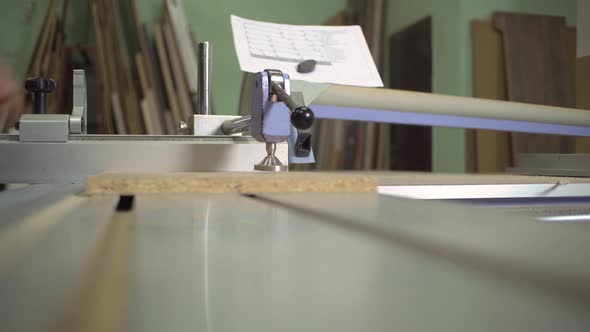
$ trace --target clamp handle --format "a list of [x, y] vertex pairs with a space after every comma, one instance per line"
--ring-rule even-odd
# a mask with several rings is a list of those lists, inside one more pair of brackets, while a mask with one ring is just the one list
[[315, 114], [308, 106], [298, 106], [291, 97], [278, 82], [271, 80], [271, 86], [274, 93], [284, 102], [291, 112], [290, 119], [291, 123], [297, 130], [297, 138], [294, 145], [294, 150], [296, 157], [307, 157], [310, 155], [312, 147], [311, 142], [311, 128], [315, 119]]
[[309, 129], [313, 125], [315, 118], [314, 112], [310, 108], [306, 106], [302, 106], [295, 108], [292, 112], [290, 116], [291, 123], [296, 129], [301, 130], [305, 130]]
[[309, 129], [313, 125], [315, 118], [314, 112], [310, 108], [306, 106], [298, 106], [289, 94], [288, 95], [281, 85], [275, 81], [271, 81], [271, 87], [273, 92], [284, 102], [291, 112], [290, 119], [292, 124], [296, 129], [301, 130], [305, 130]]

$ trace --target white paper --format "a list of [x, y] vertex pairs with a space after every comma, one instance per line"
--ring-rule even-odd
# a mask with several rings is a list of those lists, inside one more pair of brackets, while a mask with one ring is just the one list
[[[242, 72], [259, 72], [265, 69], [277, 69], [289, 74], [291, 79], [311, 82], [373, 87], [382, 87], [383, 83], [380, 77], [362, 32], [359, 26], [302, 26], [270, 23], [250, 20], [231, 15], [231, 21], [235, 47]], [[298, 63], [309, 59], [314, 59], [317, 63], [314, 71], [306, 74], [298, 73], [297, 68]]]

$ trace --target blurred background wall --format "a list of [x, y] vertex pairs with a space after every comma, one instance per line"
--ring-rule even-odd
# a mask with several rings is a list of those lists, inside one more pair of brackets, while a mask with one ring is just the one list
[[[425, 17], [430, 17], [432, 26], [432, 92], [446, 94], [469, 96], [473, 95], [472, 46], [469, 27], [473, 19], [489, 19], [495, 11], [505, 11], [564, 16], [569, 26], [576, 26], [576, 0], [396, 0], [386, 0], [384, 18], [382, 76], [387, 86], [390, 82], [389, 67], [389, 36]], [[300, 0], [296, 1], [276, 0], [272, 2], [257, 0], [220, 0], [214, 1], [184, 0], [185, 13], [191, 28], [197, 39], [211, 41], [213, 45], [213, 88], [215, 109], [218, 114], [237, 114], [241, 77], [233, 46], [229, 16], [233, 14], [253, 19], [294, 24], [322, 24], [348, 6], [346, 0]], [[11, 67], [17, 78], [23, 80], [45, 13], [48, 1], [18, 0], [0, 2], [0, 58]], [[467, 172], [465, 129], [433, 128], [432, 133], [432, 171]], [[69, 1], [67, 5], [67, 20], [64, 28], [67, 44], [93, 44], [94, 38], [91, 15], [87, 1]], [[162, 0], [138, 0], [141, 19], [149, 25], [161, 18]]]

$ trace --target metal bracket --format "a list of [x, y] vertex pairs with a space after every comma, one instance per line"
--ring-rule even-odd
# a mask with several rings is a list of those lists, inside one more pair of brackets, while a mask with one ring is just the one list
[[19, 141], [24, 142], [68, 142], [68, 127], [69, 115], [65, 114], [23, 114], [19, 121]]
[[[233, 135], [242, 136], [242, 132], [225, 133], [223, 130], [223, 123], [234, 121], [240, 119], [240, 116], [215, 115], [193, 114], [188, 120], [187, 122], [182, 121], [179, 130], [182, 134], [186, 134], [196, 136], [204, 136], [227, 135]], [[249, 120], [247, 124], [249, 125]]]
[[73, 70], [73, 108], [69, 120], [69, 130], [70, 134], [85, 134], [87, 131], [87, 94], [85, 73], [84, 70], [78, 69]]
[[65, 114], [25, 114], [20, 117], [19, 122], [19, 141], [26, 142], [67, 142], [70, 134], [87, 134], [87, 94], [85, 74], [84, 70], [77, 69], [73, 71], [73, 107], [71, 115]]

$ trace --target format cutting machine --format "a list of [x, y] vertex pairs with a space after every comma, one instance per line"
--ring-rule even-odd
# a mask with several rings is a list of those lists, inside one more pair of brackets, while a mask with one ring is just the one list
[[[208, 88], [201, 93], [202, 111], [180, 125], [184, 136], [119, 136], [91, 135], [86, 132], [86, 90], [83, 71], [74, 71], [73, 109], [70, 115], [41, 114], [49, 80], [30, 81], [40, 113], [21, 116], [18, 134], [0, 136], [0, 182], [22, 184], [0, 193], [0, 324], [2, 330], [193, 331], [430, 331], [588, 331], [590, 327], [590, 207], [590, 181], [584, 178], [376, 173], [380, 180], [378, 193], [261, 193], [256, 195], [195, 193], [123, 196], [85, 196], [82, 189], [85, 176], [102, 173], [241, 171], [285, 171], [288, 164], [314, 162], [310, 129], [315, 119], [337, 119], [590, 136], [590, 115], [584, 111], [514, 103], [378, 89], [323, 85], [317, 98], [293, 91], [288, 74], [269, 69], [257, 74], [252, 88], [250, 117], [228, 117], [208, 114]], [[550, 168], [551, 175], [588, 175], [588, 163], [557, 157], [573, 165]]]

